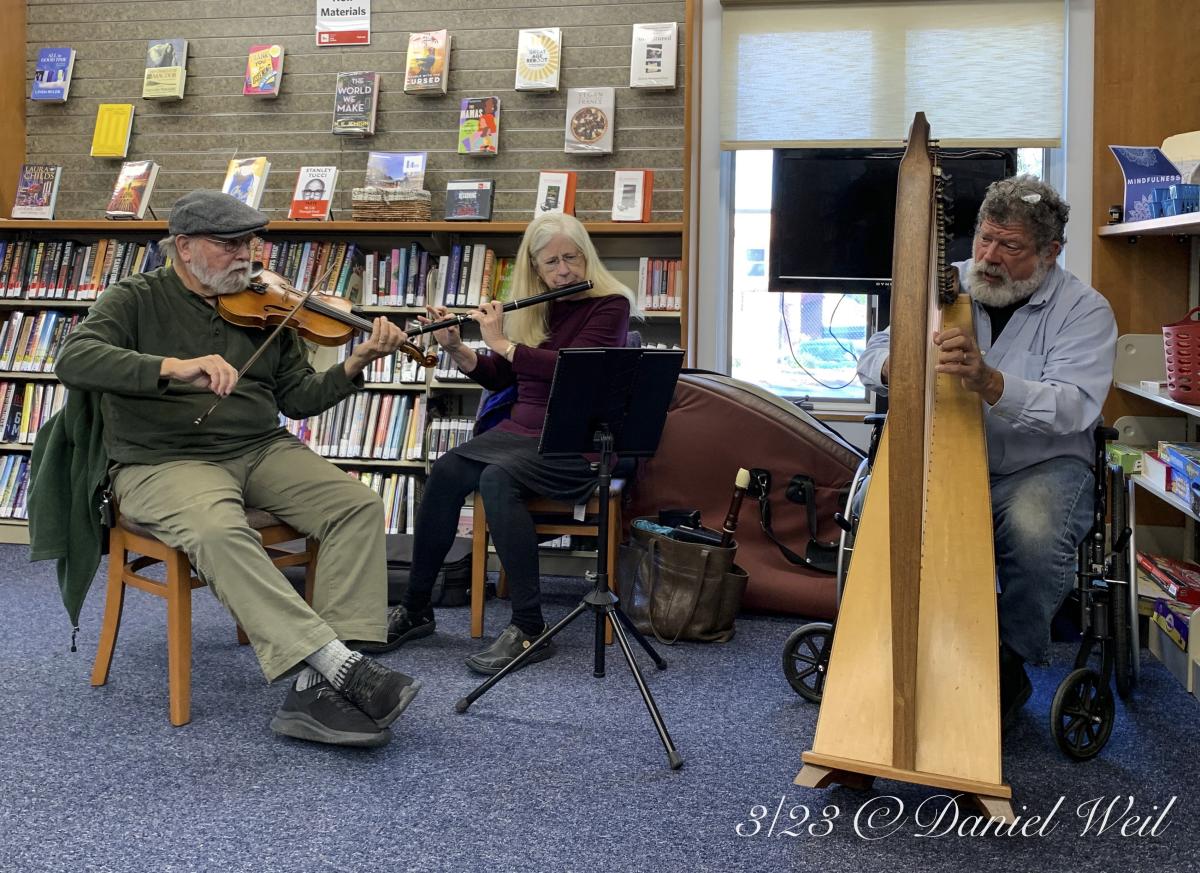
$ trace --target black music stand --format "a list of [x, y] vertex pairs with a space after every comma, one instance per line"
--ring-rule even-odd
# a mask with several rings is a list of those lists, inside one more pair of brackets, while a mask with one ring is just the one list
[[652, 696], [635, 661], [626, 631], [632, 634], [660, 670], [668, 666], [617, 605], [619, 599], [609, 590], [609, 571], [606, 548], [613, 452], [632, 457], [651, 457], [657, 448], [684, 354], [679, 350], [624, 348], [571, 349], [560, 350], [553, 378], [539, 452], [546, 457], [570, 457], [598, 453], [598, 492], [599, 503], [597, 569], [587, 574], [593, 586], [581, 603], [506, 666], [456, 703], [456, 710], [461, 713], [505, 676], [521, 667], [531, 655], [587, 610], [595, 612], [594, 676], [603, 677], [605, 672], [604, 621], [608, 618], [669, 759], [670, 769], [678, 769], [684, 762], [674, 746]]

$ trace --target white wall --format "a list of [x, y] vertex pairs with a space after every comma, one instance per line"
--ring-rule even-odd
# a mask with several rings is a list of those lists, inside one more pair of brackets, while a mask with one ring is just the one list
[[[723, 190], [731, 174], [723, 173], [718, 122], [721, 43], [721, 0], [698, 0], [702, 31], [701, 48], [699, 153], [697, 157], [699, 223], [693, 246], [693, 261], [697, 268], [691, 311], [696, 325], [696, 365], [728, 374], [730, 369], [729, 324], [731, 305], [729, 266], [731, 244], [730, 190]], [[1085, 281], [1090, 281], [1091, 223], [1094, 0], [1067, 0], [1068, 29], [1065, 167], [1049, 167], [1049, 175], [1072, 205], [1072, 217], [1064, 259], [1065, 267]], [[981, 100], [1019, 99], [1019, 95], [1004, 95], [1002, 81], [998, 80], [996, 94], [981, 95]]]

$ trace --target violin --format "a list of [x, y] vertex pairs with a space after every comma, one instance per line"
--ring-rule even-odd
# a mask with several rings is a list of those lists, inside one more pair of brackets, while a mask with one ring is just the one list
[[[235, 325], [264, 329], [283, 325], [296, 331], [301, 337], [321, 346], [334, 347], [346, 344], [357, 330], [370, 334], [373, 322], [353, 314], [348, 300], [334, 295], [300, 292], [279, 274], [263, 269], [252, 278], [246, 290], [216, 297], [216, 309], [223, 319]], [[436, 366], [437, 355], [426, 351], [410, 341], [405, 341], [399, 350], [424, 367]]]

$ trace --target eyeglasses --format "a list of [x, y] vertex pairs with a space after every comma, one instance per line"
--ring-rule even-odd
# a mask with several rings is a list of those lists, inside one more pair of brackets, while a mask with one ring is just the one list
[[566, 254], [537, 262], [538, 266], [547, 270], [553, 270], [557, 269], [560, 263], [573, 267], [584, 260], [582, 253], [574, 253], [572, 254]]
[[199, 237], [222, 249], [226, 254], [233, 254], [237, 252], [244, 246], [252, 248], [257, 237], [251, 234], [231, 239], [226, 239], [205, 235]]

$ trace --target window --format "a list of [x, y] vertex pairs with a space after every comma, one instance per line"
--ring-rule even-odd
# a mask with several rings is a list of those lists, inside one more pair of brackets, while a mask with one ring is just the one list
[[[773, 151], [743, 149], [734, 153], [733, 254], [731, 337], [732, 375], [790, 399], [807, 399], [828, 409], [847, 411], [867, 410], [870, 397], [856, 377], [857, 358], [865, 346], [874, 317], [875, 297], [858, 294], [817, 294], [768, 292], [766, 270], [770, 234]], [[1044, 149], [1018, 149], [1018, 172], [1044, 177], [1045, 153]]]

